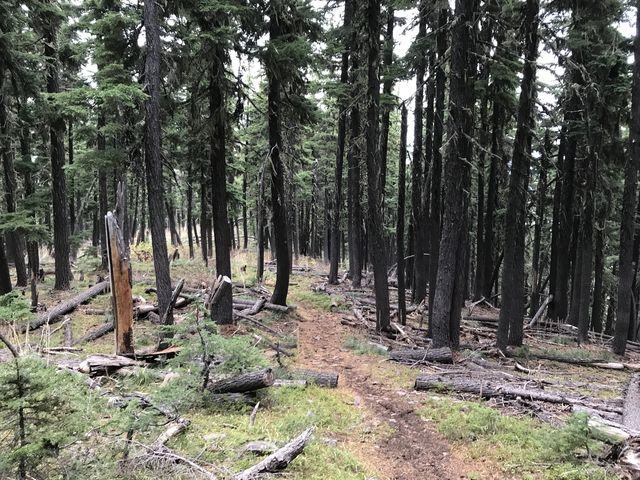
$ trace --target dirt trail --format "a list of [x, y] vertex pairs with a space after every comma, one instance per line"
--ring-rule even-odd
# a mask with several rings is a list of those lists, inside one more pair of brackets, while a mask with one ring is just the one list
[[[319, 370], [336, 371], [340, 374], [339, 387], [348, 391], [354, 396], [356, 405], [367, 410], [374, 418], [369, 415], [368, 422], [379, 425], [385, 423], [391, 427], [393, 433], [385, 435], [375, 435], [363, 442], [361, 455], [364, 461], [374, 468], [380, 475], [379, 479], [400, 480], [427, 479], [450, 480], [468, 478], [467, 473], [486, 470], [487, 466], [470, 465], [453, 452], [449, 444], [426, 422], [416, 414], [420, 394], [407, 388], [400, 388], [397, 376], [406, 376], [406, 367], [390, 364], [382, 358], [364, 357], [344, 348], [344, 340], [352, 331], [340, 324], [340, 316], [302, 307], [298, 312], [301, 318], [299, 329], [298, 363], [302, 366]], [[497, 476], [483, 474], [482, 478], [502, 478]]]

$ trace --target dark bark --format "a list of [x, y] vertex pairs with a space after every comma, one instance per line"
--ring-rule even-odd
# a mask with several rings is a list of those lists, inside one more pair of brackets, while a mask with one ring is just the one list
[[[564, 125], [561, 131], [556, 164], [555, 184], [553, 202], [551, 244], [549, 282], [549, 291], [552, 295], [556, 292], [558, 257], [558, 247], [560, 231], [560, 219], [562, 208], [562, 179], [563, 165], [566, 146], [566, 137]], [[555, 306], [553, 302], [549, 306], [548, 313], [548, 317], [552, 319], [556, 319], [555, 310]]]
[[[70, 234], [73, 236], [76, 230], [76, 213], [74, 197], [76, 186], [75, 186], [73, 175], [69, 177], [69, 204], [68, 208], [69, 212], [69, 216]], [[68, 133], [68, 164], [73, 166], [74, 158], [74, 142], [73, 119], [69, 118], [67, 123]], [[74, 259], [75, 257], [75, 251], [74, 253]]]
[[379, 136], [380, 85], [379, 72], [380, 50], [379, 38], [380, 34], [380, 0], [368, 0], [367, 9], [368, 58], [367, 79], [367, 114], [366, 145], [368, 192], [368, 230], [369, 244], [374, 253], [371, 258], [374, 274], [374, 283], [376, 302], [376, 324], [378, 332], [389, 329], [390, 321], [386, 244], [384, 240], [384, 228], [383, 221], [384, 201], [382, 180], [383, 160], [380, 153]]
[[595, 254], [593, 298], [591, 313], [591, 329], [596, 332], [601, 333], [603, 329], [603, 320], [605, 295], [603, 283], [605, 264], [605, 231], [608, 207], [604, 204], [600, 206], [598, 214], [598, 222], [595, 228]]
[[[348, 155], [348, 207], [350, 220], [349, 267], [353, 287], [358, 289], [361, 285], [362, 265], [362, 219], [361, 196], [361, 172], [360, 163], [362, 159], [361, 137], [361, 123], [360, 106], [358, 101], [352, 101], [349, 124], [350, 128], [350, 139]], [[359, 40], [354, 34], [353, 52], [351, 56], [351, 69], [349, 82], [352, 86], [351, 93], [351, 98], [358, 98], [360, 94], [362, 85], [360, 83], [359, 74], [360, 62], [358, 56]], [[356, 0], [352, 0], [354, 4], [354, 12], [358, 12]]]
[[105, 158], [106, 142], [105, 137], [102, 131], [105, 125], [105, 120], [104, 115], [100, 112], [97, 122], [97, 149], [102, 162], [98, 167], [99, 208], [98, 223], [100, 242], [101, 268], [104, 270], [108, 270], [107, 248], [107, 240], [104, 220], [106, 216], [108, 208], [107, 176], [106, 171]]
[[[282, 145], [281, 122], [280, 114], [281, 110], [281, 93], [282, 81], [273, 65], [267, 65], [268, 93], [268, 119], [271, 183], [272, 216], [273, 230], [277, 263], [276, 282], [271, 299], [271, 303], [286, 305], [289, 283], [290, 269], [291, 265], [289, 252], [285, 186], [284, 178], [285, 170], [281, 157]], [[271, 42], [278, 41], [284, 35], [280, 14], [273, 5], [270, 5], [269, 18], [269, 37]]]
[[353, 5], [351, 0], [345, 0], [343, 30], [344, 40], [341, 61], [341, 74], [340, 78], [341, 86], [345, 91], [340, 94], [339, 101], [338, 136], [337, 140], [335, 174], [335, 194], [332, 213], [330, 260], [329, 283], [334, 285], [338, 283], [338, 273], [340, 257], [340, 239], [341, 233], [340, 222], [342, 206], [342, 192], [344, 156], [346, 137], [348, 102], [346, 89], [348, 84], [350, 47], [353, 35], [347, 34], [351, 28], [353, 13]]
[[405, 281], [405, 262], [404, 258], [405, 254], [404, 243], [405, 219], [406, 162], [407, 152], [407, 111], [406, 106], [403, 102], [401, 114], [400, 152], [398, 166], [398, 194], [397, 215], [396, 236], [397, 266], [398, 310], [398, 317], [402, 325], [406, 325], [406, 304]]
[[[225, 76], [224, 68], [226, 53], [221, 45], [217, 45], [213, 48], [210, 69], [209, 102], [211, 130], [210, 145], [210, 162], [212, 185], [212, 211], [216, 259], [216, 274], [231, 278], [231, 265], [230, 254], [231, 244], [229, 222], [227, 211], [226, 138], [225, 132], [226, 126], [225, 94], [224, 90]], [[226, 324], [233, 324], [232, 292], [229, 288], [220, 300], [217, 311], [216, 322], [221, 325]]]
[[206, 175], [204, 166], [201, 170], [200, 193], [200, 206], [201, 212], [200, 217], [201, 239], [201, 250], [202, 258], [206, 266], [208, 266], [208, 261], [210, 248], [209, 235], [208, 205], [207, 182], [208, 175]]
[[[4, 72], [0, 71], [0, 134], [2, 137], [0, 148], [0, 159], [3, 163], [4, 179], [4, 195], [6, 206], [6, 211], [11, 214], [16, 212], [17, 182], [14, 166], [14, 157], [13, 149], [6, 143], [10, 141], [8, 129], [7, 101], [7, 97], [2, 91], [2, 85], [4, 77]], [[23, 239], [21, 232], [17, 230], [14, 230], [5, 232], [7, 251], [9, 255], [13, 260], [16, 271], [16, 286], [23, 287], [27, 285], [28, 281], [27, 271], [24, 258]]]
[[[54, 235], [55, 284], [54, 288], [60, 290], [69, 290], [72, 277], [70, 265], [69, 224], [68, 215], [68, 205], [66, 184], [64, 170], [65, 157], [64, 138], [65, 124], [62, 116], [57, 112], [53, 112], [49, 121], [52, 186], [52, 200]], [[58, 44], [57, 37], [58, 23], [55, 19], [57, 12], [46, 12], [43, 21], [44, 29], [43, 34], [44, 54], [46, 61], [46, 73], [47, 93], [55, 94], [60, 92]]]
[[[23, 125], [21, 129], [20, 138], [20, 148], [24, 171], [23, 171], [25, 195], [28, 198], [35, 194], [35, 189], [31, 169], [29, 168], [31, 160], [31, 152], [30, 131], [28, 126]], [[37, 279], [40, 267], [39, 250], [38, 242], [28, 237], [27, 242], [27, 254], [30, 279]]]
[[510, 177], [505, 224], [504, 266], [501, 295], [502, 302], [497, 333], [497, 347], [502, 350], [508, 345], [521, 345], [523, 340], [524, 296], [524, 277], [526, 210], [526, 202], [529, 178], [530, 160], [528, 152], [530, 136], [534, 126], [533, 115], [535, 97], [536, 67], [538, 40], [538, 22], [539, 0], [527, 0], [524, 23], [525, 51], [525, 58], [519, 103], [516, 132]]
[[5, 244], [4, 239], [2, 235], [0, 235], [0, 295], [3, 295], [12, 291], [12, 285], [8, 263], [5, 250]]
[[433, 307], [433, 346], [437, 348], [448, 346], [457, 347], [459, 343], [459, 325], [461, 313], [461, 289], [464, 279], [468, 201], [466, 197], [468, 191], [470, 175], [469, 166], [472, 161], [472, 153], [474, 86], [470, 66], [474, 64], [470, 57], [474, 47], [473, 32], [474, 0], [456, 0], [456, 9], [455, 14], [457, 21], [453, 29], [451, 51], [451, 72], [449, 117], [450, 147], [444, 173], [445, 190], [442, 235], [439, 254], [437, 279]]
[[[419, 55], [416, 67], [416, 90], [414, 104], [414, 135], [412, 165], [412, 217], [414, 229], [413, 248], [414, 252], [413, 267], [413, 300], [417, 305], [424, 300], [426, 295], [428, 260], [426, 249], [428, 232], [428, 226], [425, 221], [423, 204], [425, 164], [423, 146], [424, 88], [424, 81], [426, 69], [426, 55]], [[422, 0], [419, 5], [419, 26], [416, 43], [425, 42], [427, 28], [427, 0]]]
[[209, 382], [205, 387], [212, 393], [218, 394], [223, 393], [241, 393], [250, 392], [273, 385], [275, 379], [271, 367], [265, 369], [246, 373], [233, 377], [227, 379]]
[[626, 158], [625, 169], [625, 181], [623, 198], [620, 237], [620, 249], [618, 266], [619, 270], [619, 277], [617, 301], [617, 311], [613, 347], [613, 351], [620, 356], [625, 353], [631, 313], [632, 309], [633, 257], [633, 251], [637, 197], [637, 179], [640, 160], [640, 1], [636, 1], [636, 35], [634, 43], [634, 59], [631, 116], [631, 121], [629, 138], [630, 142], [630, 155]]
[[407, 350], [392, 350], [390, 354], [390, 359], [397, 362], [414, 364], [421, 363], [442, 363], [449, 364], [453, 363], [453, 358], [451, 349], [448, 347], [442, 347], [442, 348]]
[[193, 203], [193, 195], [192, 178], [191, 173], [192, 171], [191, 162], [188, 167], [187, 178], [187, 190], [186, 194], [187, 206], [187, 232], [188, 240], [189, 258], [192, 259], [194, 258], [194, 239], [192, 227], [194, 226], [194, 222], [192, 213], [194, 204]]
[[433, 300], [435, 296], [438, 268], [442, 220], [442, 187], [441, 183], [442, 177], [442, 150], [444, 132], [446, 83], [445, 58], [447, 50], [448, 38], [446, 26], [448, 22], [449, 12], [448, 4], [440, 9], [438, 17], [437, 52], [436, 88], [435, 97], [435, 111], [433, 133], [433, 147], [431, 171], [430, 223], [430, 255], [429, 260], [430, 264], [429, 295], [429, 331], [432, 332], [433, 316]]
[[247, 192], [247, 176], [246, 165], [243, 172], [242, 183], [243, 200], [242, 205], [242, 213], [243, 235], [243, 249], [246, 250], [248, 249], [248, 222], [247, 207], [248, 203]]
[[[154, 268], [155, 272], [158, 302], [161, 316], [168, 311], [172, 292], [163, 214], [165, 207], [162, 168], [160, 108], [161, 87], [160, 83], [161, 77], [160, 67], [161, 59], [160, 28], [156, 0], [144, 2], [144, 22], [146, 33], [147, 51], [145, 63], [145, 79], [147, 98], [145, 102], [145, 163], [147, 175], [149, 217], [152, 240]], [[171, 312], [166, 318], [166, 325], [173, 324], [173, 316]], [[165, 340], [161, 340], [161, 347]]]
[[383, 52], [382, 53], [384, 81], [383, 82], [383, 92], [384, 98], [381, 103], [381, 122], [380, 149], [382, 160], [381, 185], [382, 185], [383, 204], [386, 197], [386, 188], [388, 145], [390, 124], [391, 104], [391, 99], [393, 84], [393, 74], [391, 70], [393, 63], [394, 35], [395, 15], [394, 7], [392, 2], [387, 2], [386, 19], [386, 27]]
[[549, 156], [552, 146], [551, 138], [548, 129], [545, 133], [544, 147], [540, 161], [536, 205], [534, 235], [532, 257], [531, 294], [529, 310], [529, 314], [532, 318], [539, 309], [542, 271], [543, 270], [540, 259], [541, 255], [541, 247], [542, 229], [545, 219], [545, 212], [547, 188], [547, 171], [549, 168]]

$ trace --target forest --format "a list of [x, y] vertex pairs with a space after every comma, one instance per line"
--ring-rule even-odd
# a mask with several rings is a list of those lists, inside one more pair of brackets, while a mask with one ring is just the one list
[[640, 479], [640, 245], [638, 177], [640, 166], [640, 0], [0, 0], [0, 479], [294, 478], [299, 479]]

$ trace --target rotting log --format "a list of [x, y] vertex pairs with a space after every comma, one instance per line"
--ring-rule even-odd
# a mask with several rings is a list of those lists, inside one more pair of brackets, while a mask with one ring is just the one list
[[640, 430], [640, 374], [634, 374], [630, 380], [626, 390], [626, 394], [624, 400], [623, 425], [629, 429]]
[[313, 431], [313, 427], [304, 431], [297, 437], [283, 447], [267, 457], [255, 465], [234, 476], [234, 480], [247, 480], [254, 479], [265, 473], [272, 473], [280, 471], [284, 469], [302, 452], [312, 436]]
[[599, 410], [617, 413], [622, 413], [622, 407], [610, 402], [594, 399], [586, 399], [572, 396], [557, 392], [523, 388], [502, 384], [492, 383], [478, 379], [459, 377], [453, 377], [441, 375], [425, 375], [417, 377], [415, 384], [415, 390], [433, 390], [437, 391], [448, 390], [458, 393], [468, 393], [478, 395], [483, 398], [491, 398], [498, 397], [515, 399], [521, 398], [529, 400], [568, 405], [580, 405]]
[[210, 392], [215, 394], [228, 393], [241, 393], [250, 392], [265, 388], [273, 385], [275, 378], [271, 368], [267, 368], [256, 371], [242, 374], [230, 378], [209, 382], [206, 387]]
[[255, 315], [261, 311], [264, 307], [267, 302], [265, 297], [261, 297], [256, 300], [256, 301], [253, 306], [249, 308], [242, 311], [242, 313], [246, 314], [247, 315]]
[[184, 431], [188, 427], [190, 423], [187, 419], [180, 418], [171, 422], [167, 428], [161, 433], [154, 443], [156, 447], [164, 446], [170, 439], [178, 435]]
[[442, 348], [434, 349], [410, 349], [392, 350], [390, 353], [390, 360], [403, 363], [436, 363], [453, 364], [453, 357], [451, 349], [447, 346]]
[[144, 365], [140, 362], [124, 356], [92, 355], [80, 363], [79, 370], [80, 372], [92, 375], [99, 374], [108, 374], [117, 370], [123, 367], [141, 366]]
[[114, 330], [114, 325], [113, 321], [108, 321], [88, 334], [73, 342], [73, 345], [79, 345], [88, 342], [96, 340], [100, 338]]
[[306, 380], [308, 384], [311, 384], [327, 388], [338, 388], [339, 373], [329, 372], [320, 372], [304, 369], [297, 369], [292, 371], [291, 372], [291, 376], [295, 379]]
[[[283, 313], [287, 313], [291, 310], [292, 306], [286, 306], [278, 305], [267, 302], [266, 301], [262, 307], [266, 310], [274, 311]], [[243, 310], [254, 306], [256, 302], [249, 300], [237, 299], [233, 299], [233, 308], [237, 310]]]
[[102, 281], [74, 297], [56, 306], [28, 324], [23, 325], [19, 328], [20, 333], [24, 333], [28, 330], [34, 330], [46, 324], [51, 324], [56, 323], [62, 320], [64, 315], [73, 311], [80, 305], [90, 300], [96, 296], [103, 293], [109, 289], [109, 281]]
[[131, 272], [131, 265], [122, 232], [113, 213], [109, 211], [105, 218], [105, 225], [107, 241], [107, 253], [110, 277], [112, 297], [112, 308], [114, 317], [115, 333], [115, 354], [120, 355], [129, 355], [134, 353], [133, 340], [133, 308]]

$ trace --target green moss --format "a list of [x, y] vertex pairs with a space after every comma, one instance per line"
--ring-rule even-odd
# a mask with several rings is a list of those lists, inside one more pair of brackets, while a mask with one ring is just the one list
[[[457, 401], [431, 397], [420, 412], [421, 416], [434, 422], [439, 430], [448, 440], [464, 444], [470, 456], [478, 459], [488, 457], [494, 460], [509, 474], [517, 473], [526, 478], [541, 478], [549, 480], [564, 478], [586, 479], [617, 478], [602, 468], [583, 460], [602, 450], [604, 446], [594, 435], [588, 425], [586, 416], [579, 415], [570, 417], [565, 427], [557, 429], [528, 418], [506, 416], [491, 408], [478, 403]], [[543, 469], [541, 465], [553, 464], [551, 469]]]

